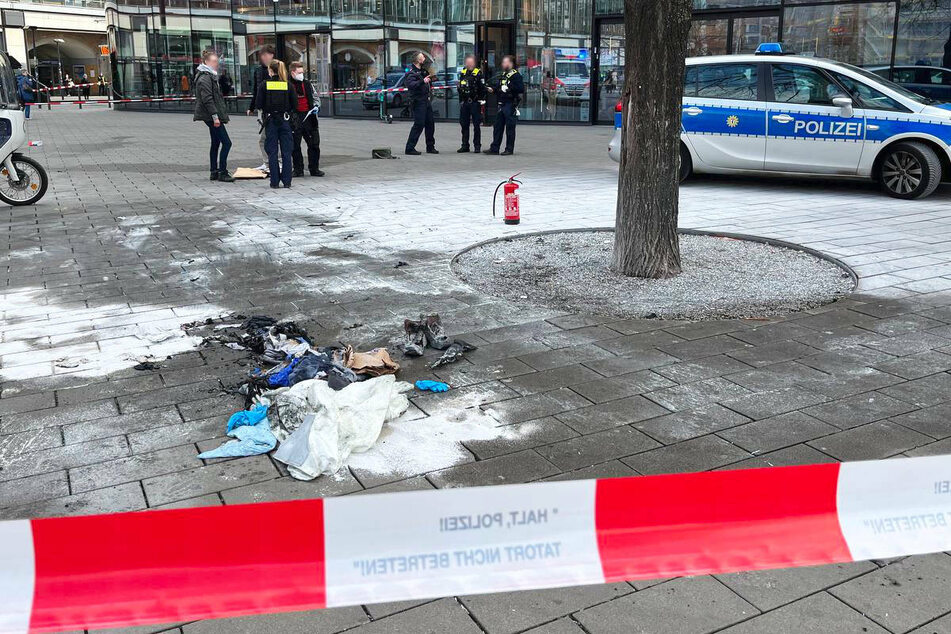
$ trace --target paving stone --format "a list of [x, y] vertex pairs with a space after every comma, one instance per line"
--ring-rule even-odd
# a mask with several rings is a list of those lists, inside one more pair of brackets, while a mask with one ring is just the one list
[[35, 501], [25, 505], [11, 507], [0, 511], [0, 519], [20, 519], [77, 515], [86, 515], [144, 510], [147, 506], [139, 483], [128, 483], [76, 494]]
[[344, 469], [331, 476], [323, 475], [311, 481], [296, 480], [288, 476], [221, 491], [220, 496], [227, 505], [275, 501], [320, 498], [342, 495], [362, 490], [361, 486], [348, 470]]
[[869, 368], [863, 368], [857, 372], [844, 376], [835, 376], [803, 383], [803, 387], [831, 398], [844, 398], [904, 382], [901, 378]]
[[550, 348], [554, 349], [583, 346], [601, 340], [615, 338], [617, 337], [617, 332], [601, 325], [595, 325], [587, 327], [564, 331], [535, 335], [534, 339], [538, 340]]
[[62, 431], [66, 444], [80, 443], [106, 437], [127, 434], [182, 422], [181, 417], [177, 410], [173, 408], [161, 408], [154, 410], [146, 410], [132, 414], [113, 416], [79, 423], [64, 425]]
[[54, 396], [52, 392], [40, 393], [19, 396], [15, 396], [8, 398], [0, 398], [0, 416], [4, 424], [6, 424], [7, 416], [54, 407], [56, 403]]
[[816, 594], [721, 631], [725, 634], [751, 634], [763, 632], [785, 632], [794, 631], [805, 634], [843, 634], [850, 633], [891, 634], [858, 612], [824, 592]]
[[651, 450], [623, 459], [624, 463], [629, 465], [640, 473], [646, 475], [703, 471], [711, 469], [750, 457], [750, 453], [730, 443], [715, 436], [704, 436], [697, 438]]
[[854, 372], [859, 369], [895, 360], [895, 356], [879, 351], [857, 346], [853, 346], [846, 349], [812, 355], [798, 360], [798, 362], [831, 375], [840, 376]]
[[[160, 376], [156, 373], [142, 376], [117, 380], [101, 381], [80, 387], [58, 390], [56, 394], [59, 406], [72, 405], [110, 398], [120, 397], [159, 390], [163, 387]], [[135, 400], [131, 396], [129, 400]], [[143, 407], [142, 410], [150, 407]]]
[[93, 465], [69, 469], [69, 474], [72, 491], [76, 493], [118, 484], [140, 480], [144, 478], [192, 468], [200, 465], [194, 445], [182, 445], [177, 447], [139, 454]]
[[11, 433], [45, 427], [58, 426], [112, 416], [119, 413], [114, 400], [109, 399], [69, 406], [56, 407], [25, 413], [6, 415], [0, 416], [0, 433]]
[[236, 395], [217, 395], [209, 398], [203, 398], [180, 403], [176, 406], [183, 420], [189, 421], [206, 419], [212, 417], [217, 417], [226, 422], [232, 413], [241, 410], [244, 406], [243, 397]]
[[253, 456], [235, 460], [217, 463], [150, 478], [142, 479], [142, 485], [150, 505], [157, 505], [236, 487], [277, 478], [280, 474], [267, 456]]
[[470, 617], [462, 605], [452, 599], [442, 599], [385, 617], [353, 630], [361, 634], [442, 634], [449, 632], [456, 634], [483, 634], [483, 632]]
[[168, 504], [153, 506], [150, 510], [172, 509], [193, 508], [198, 508], [212, 506], [219, 506], [223, 504], [221, 499], [218, 494], [207, 494], [204, 495], [168, 503]]
[[716, 404], [712, 404], [696, 408], [677, 412], [672, 414], [634, 423], [634, 427], [664, 444], [669, 444], [726, 429], [748, 422], [748, 418], [731, 410]]
[[62, 497], [69, 494], [66, 471], [58, 471], [4, 482], [0, 480], [0, 508], [9, 506], [20, 505], [50, 498]]
[[762, 611], [767, 611], [792, 602], [811, 594], [834, 586], [871, 571], [879, 569], [871, 561], [849, 563], [744, 572], [716, 576], [719, 580], [744, 599]]
[[170, 407], [180, 403], [207, 398], [209, 390], [220, 390], [220, 383], [215, 379], [199, 383], [149, 391], [125, 396], [119, 396], [117, 400], [122, 413], [129, 413], [161, 407]]
[[655, 390], [673, 386], [675, 383], [654, 372], [646, 370], [610, 378], [605, 378], [593, 372], [595, 379], [585, 383], [570, 384], [571, 389], [594, 403], [599, 403], [636, 395]]
[[595, 345], [615, 354], [623, 356], [630, 356], [641, 355], [664, 346], [685, 342], [686, 340], [661, 330], [653, 330], [618, 338], [599, 341]]
[[692, 361], [672, 364], [658, 367], [655, 372], [677, 383], [682, 384], [716, 377], [744, 371], [752, 369], [749, 366], [726, 355], [715, 355]]
[[533, 339], [512, 340], [480, 346], [466, 355], [469, 361], [476, 364], [482, 364], [507, 358], [549, 351], [549, 347], [540, 341]]
[[55, 427], [47, 427], [0, 436], [0, 469], [8, 461], [18, 454], [62, 446], [62, 435], [59, 429]]
[[797, 384], [831, 379], [830, 375], [799, 362], [792, 361], [779, 363], [754, 370], [743, 371], [727, 375], [727, 379], [750, 390], [759, 392], [788, 387]]
[[714, 378], [650, 392], [645, 397], [672, 411], [679, 411], [693, 409], [710, 403], [722, 401], [748, 394], [749, 390], [727, 380], [723, 378]]
[[818, 352], [815, 348], [796, 341], [780, 341], [776, 342], [755, 346], [746, 345], [748, 347], [729, 352], [730, 356], [750, 366], [761, 367], [794, 360]]
[[428, 414], [432, 414], [437, 411], [464, 409], [475, 407], [488, 403], [518, 397], [519, 393], [505, 385], [500, 381], [491, 381], [453, 389], [444, 393], [416, 393], [411, 396], [411, 402]]
[[894, 360], [873, 365], [876, 369], [907, 379], [916, 379], [940, 372], [951, 370], [951, 355], [933, 350], [916, 354], [904, 356]]
[[806, 341], [815, 335], [815, 331], [792, 322], [779, 322], [751, 328], [742, 329], [732, 333], [733, 337], [757, 346], [786, 340], [799, 339]]
[[562, 618], [529, 630], [526, 630], [526, 634], [586, 634], [577, 623], [569, 618]]
[[[371, 494], [397, 492], [409, 491], [430, 490], [435, 489], [434, 485], [424, 476], [421, 475], [389, 482], [359, 491], [354, 491], [351, 495]], [[375, 613], [371, 609], [371, 615]]]
[[648, 450], [660, 446], [656, 441], [628, 426], [622, 426], [613, 429], [587, 435], [539, 448], [537, 451], [560, 469], [567, 470], [577, 469]]
[[128, 437], [133, 453], [143, 453], [169, 447], [185, 444], [192, 444], [199, 441], [219, 437], [226, 428], [226, 421], [216, 417], [203, 420], [186, 422], [147, 429], [137, 432], [129, 433]]
[[439, 368], [434, 372], [439, 379], [450, 384], [453, 388], [476, 384], [534, 372], [534, 369], [521, 361], [514, 359], [505, 359], [486, 365], [476, 365], [466, 362], [459, 362]]
[[589, 479], [599, 479], [621, 477], [634, 477], [639, 475], [630, 467], [619, 460], [612, 460], [608, 461], [575, 470], [569, 471], [543, 479], [543, 481], [559, 481]]
[[829, 399], [824, 396], [799, 387], [793, 387], [748, 395], [722, 401], [723, 405], [743, 415], [755, 420], [766, 418], [825, 402]]
[[687, 340], [701, 339], [745, 330], [743, 322], [734, 320], [710, 320], [706, 321], [691, 322], [664, 328], [665, 331]]
[[471, 440], [463, 442], [467, 449], [471, 452], [480, 460], [542, 446], [577, 436], [577, 432], [552, 416], [541, 419], [528, 421], [507, 426], [506, 430], [509, 434], [489, 440]]
[[867, 344], [877, 350], [900, 357], [923, 352], [949, 345], [951, 340], [931, 333], [923, 332], [915, 332]]
[[718, 436], [752, 453], [764, 453], [831, 434], [836, 433], [839, 429], [801, 412], [791, 412], [777, 416], [760, 420], [718, 432]]
[[623, 335], [630, 335], [662, 329], [674, 327], [677, 323], [658, 319], [626, 319], [628, 320], [608, 321], [605, 325], [618, 332]]
[[567, 615], [578, 610], [633, 593], [633, 589], [625, 583], [572, 587], [511, 593], [487, 594], [460, 598], [462, 603], [485, 630], [494, 634], [514, 634], [539, 623]]
[[565, 423], [578, 432], [584, 434], [600, 431], [657, 417], [669, 413], [666, 409], [641, 396], [635, 396], [581, 408], [559, 414], [555, 417]]
[[720, 469], [741, 469], [764, 468], [778, 466], [784, 466], [818, 464], [836, 462], [836, 459], [806, 444], [799, 444], [764, 454], [725, 466]]
[[503, 424], [512, 424], [545, 417], [580, 408], [592, 403], [567, 388], [561, 388], [553, 391], [497, 402], [482, 407], [488, 414]]
[[428, 474], [429, 480], [439, 488], [479, 486], [498, 484], [510, 484], [527, 482], [546, 477], [558, 472], [557, 468], [538, 453], [531, 450], [468, 463]]
[[567, 365], [582, 363], [586, 365], [613, 358], [613, 353], [593, 345], [584, 345], [582, 346], [561, 348], [557, 350], [544, 351], [523, 355], [518, 358], [536, 370], [548, 370]]
[[522, 395], [528, 395], [552, 390], [575, 384], [602, 378], [599, 374], [580, 364], [575, 364], [519, 376], [502, 380], [503, 384]]
[[697, 577], [686, 579], [676, 579], [579, 612], [574, 617], [588, 631], [603, 634], [702, 634], [716, 631], [759, 614], [758, 610], [711, 577]]
[[928, 407], [951, 400], [951, 374], [943, 372], [882, 389], [881, 392], [885, 394], [920, 407]]
[[846, 429], [867, 423], [873, 422], [914, 410], [914, 406], [879, 392], [870, 392], [818, 405], [804, 410], [805, 413], [842, 429]]
[[704, 338], [668, 344], [662, 343], [657, 346], [658, 349], [682, 360], [690, 360], [727, 353], [734, 354], [753, 346], [727, 335], [717, 335]]
[[867, 460], [885, 458], [929, 443], [933, 440], [922, 434], [888, 421], [881, 421], [860, 426], [812, 441], [807, 444], [840, 460]]
[[128, 443], [124, 437], [119, 436], [88, 443], [60, 446], [42, 450], [23, 453], [10, 457], [0, 468], [0, 481], [11, 480], [53, 471], [57, 471], [73, 467], [103, 462], [129, 455], [130, 451]]
[[511, 340], [520, 340], [533, 338], [545, 334], [562, 332], [562, 329], [547, 321], [543, 320], [539, 320], [521, 324], [479, 331], [475, 333], [490, 343], [496, 343]]
[[256, 634], [263, 631], [281, 632], [283, 634], [309, 634], [317, 632], [330, 634], [343, 631], [369, 622], [369, 618], [359, 606], [351, 606], [301, 612], [293, 612], [281, 614], [258, 615], [220, 620], [201, 621], [184, 625], [182, 629], [185, 634]]
[[945, 553], [910, 557], [832, 588], [830, 593], [892, 632], [906, 632], [947, 613], [951, 600], [951, 559]]
[[614, 356], [605, 351], [604, 356], [597, 360], [583, 360], [582, 363], [602, 375], [610, 377], [652, 368], [656, 369], [678, 361], [676, 358], [656, 350], [650, 350], [643, 353], [638, 353], [631, 356]]
[[939, 405], [918, 410], [890, 418], [893, 422], [940, 440], [951, 436], [951, 403], [943, 403]]

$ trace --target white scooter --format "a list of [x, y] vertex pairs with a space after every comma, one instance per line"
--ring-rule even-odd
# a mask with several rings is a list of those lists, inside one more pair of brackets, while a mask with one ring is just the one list
[[16, 78], [6, 54], [0, 52], [0, 154], [3, 158], [0, 168], [0, 200], [11, 205], [18, 206], [36, 204], [45, 194], [48, 187], [48, 175], [41, 165], [33, 159], [22, 154], [17, 151], [26, 144], [25, 116], [18, 94]]

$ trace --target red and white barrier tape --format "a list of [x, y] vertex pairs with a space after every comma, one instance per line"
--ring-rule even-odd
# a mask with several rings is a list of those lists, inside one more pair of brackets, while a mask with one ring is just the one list
[[[90, 87], [100, 85], [95, 82], [90, 82], [86, 83], [67, 85], [52, 86], [46, 87], [41, 87], [36, 89], [37, 92], [44, 92], [53, 91], [76, 88]], [[105, 82], [104, 85], [107, 86], [109, 82]]]
[[437, 597], [853, 561], [951, 550], [951, 455], [922, 458], [371, 495], [260, 504], [0, 522], [0, 632], [36, 632], [134, 625]]

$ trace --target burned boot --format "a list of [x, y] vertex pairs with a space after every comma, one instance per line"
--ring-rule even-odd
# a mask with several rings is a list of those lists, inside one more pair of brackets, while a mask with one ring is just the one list
[[444, 353], [441, 357], [429, 366], [431, 368], [436, 368], [447, 364], [455, 362], [464, 357], [464, 353], [477, 349], [476, 346], [467, 343], [457, 339]]
[[415, 357], [422, 356], [426, 345], [426, 336], [422, 322], [405, 319], [404, 324], [405, 339], [403, 345], [403, 351], [406, 356]]
[[422, 315], [420, 321], [423, 325], [425, 333], [427, 346], [437, 350], [444, 350], [452, 344], [452, 340], [446, 335], [442, 327], [440, 318], [438, 314], [434, 314], [423, 317]]

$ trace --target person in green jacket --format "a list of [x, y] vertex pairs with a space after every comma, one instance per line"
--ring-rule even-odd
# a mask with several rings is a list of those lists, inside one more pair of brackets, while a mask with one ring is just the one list
[[205, 50], [202, 54], [202, 63], [198, 66], [193, 84], [195, 96], [195, 107], [194, 120], [204, 122], [208, 127], [211, 139], [210, 158], [210, 180], [233, 183], [234, 179], [227, 170], [227, 160], [232, 144], [226, 128], [229, 119], [224, 99], [221, 93], [218, 75], [219, 57], [215, 51]]

